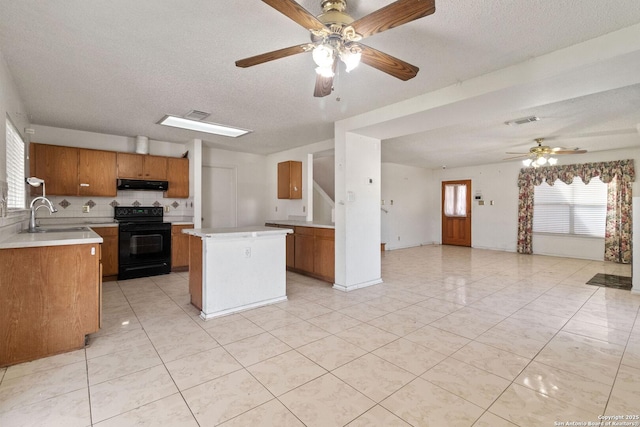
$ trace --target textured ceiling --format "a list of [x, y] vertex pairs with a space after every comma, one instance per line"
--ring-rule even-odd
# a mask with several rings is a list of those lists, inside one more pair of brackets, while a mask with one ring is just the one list
[[[265, 154], [332, 138], [334, 122], [464, 81], [640, 22], [640, 3], [636, 0], [583, 0], [437, 1], [435, 14], [367, 39], [366, 44], [421, 67], [417, 77], [405, 83], [364, 65], [338, 76], [334, 94], [320, 99], [312, 97], [315, 74], [311, 55], [303, 54], [244, 69], [234, 67], [235, 60], [309, 41], [309, 32], [259, 0], [218, 1], [122, 0], [68, 0], [63, 3], [43, 0], [0, 0], [0, 47], [34, 124], [128, 136], [145, 135], [153, 139], [180, 143], [198, 137], [213, 147]], [[507, 135], [502, 121], [528, 115], [529, 111], [513, 111], [494, 121], [469, 120], [455, 126], [417, 134], [406, 128], [404, 136], [384, 141], [383, 160], [426, 167], [449, 166], [487, 162], [479, 153], [503, 156], [505, 151], [526, 150], [533, 138], [541, 136], [586, 137], [608, 134], [626, 135], [615, 140], [627, 147], [636, 123], [640, 122], [639, 89], [583, 97], [539, 107], [533, 112], [553, 119]], [[163, 127], [155, 123], [166, 114], [185, 115], [191, 108], [213, 113], [208, 120], [254, 130], [252, 134], [234, 140]], [[349, 13], [357, 19], [391, 2], [384, 0], [349, 0]], [[299, 0], [314, 15], [320, 12], [319, 0]], [[570, 141], [573, 147], [583, 142]]]

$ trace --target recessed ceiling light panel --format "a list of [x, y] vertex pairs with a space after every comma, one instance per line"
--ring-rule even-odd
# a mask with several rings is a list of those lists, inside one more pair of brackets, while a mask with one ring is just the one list
[[214, 123], [195, 120], [170, 115], [166, 115], [163, 119], [158, 122], [158, 124], [184, 129], [230, 137], [239, 137], [253, 131], [249, 130], [222, 125]]

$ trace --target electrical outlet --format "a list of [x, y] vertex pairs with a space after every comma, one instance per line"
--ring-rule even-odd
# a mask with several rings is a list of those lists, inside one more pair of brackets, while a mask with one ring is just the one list
[[82, 212], [85, 213], [89, 213], [90, 211], [90, 206], [88, 205], [83, 205], [82, 208]]
[[250, 247], [246, 247], [244, 250], [245, 258], [250, 258], [251, 256], [251, 249]]

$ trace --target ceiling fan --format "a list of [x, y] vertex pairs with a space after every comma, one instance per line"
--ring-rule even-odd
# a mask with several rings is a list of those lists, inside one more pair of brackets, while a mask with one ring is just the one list
[[557, 164], [557, 159], [551, 156], [559, 155], [582, 154], [586, 153], [588, 150], [579, 149], [577, 148], [573, 149], [558, 147], [552, 148], [546, 145], [542, 145], [544, 141], [544, 138], [538, 138], [534, 140], [538, 145], [529, 149], [529, 153], [522, 153], [508, 152], [505, 154], [518, 154], [517, 156], [506, 158], [502, 160], [511, 160], [521, 158], [525, 158], [522, 163], [526, 166], [538, 167], [546, 164], [553, 165]]
[[333, 81], [339, 59], [345, 64], [348, 73], [361, 61], [365, 64], [405, 81], [416, 76], [420, 68], [361, 43], [362, 39], [426, 16], [435, 12], [435, 0], [398, 0], [366, 16], [356, 20], [346, 13], [346, 0], [321, 0], [322, 13], [315, 17], [294, 0], [261, 0], [310, 31], [311, 35], [311, 42], [285, 48], [236, 61], [236, 66], [244, 68], [305, 52], [312, 52], [317, 74], [314, 93], [317, 98], [329, 95], [333, 88]]

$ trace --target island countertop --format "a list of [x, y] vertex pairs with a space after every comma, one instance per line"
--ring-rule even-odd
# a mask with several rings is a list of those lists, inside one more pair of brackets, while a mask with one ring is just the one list
[[244, 226], [246, 227], [223, 228], [211, 228], [189, 229], [182, 230], [182, 233], [205, 238], [223, 239], [228, 238], [237, 238], [260, 237], [272, 235], [276, 235], [293, 233], [293, 230], [289, 229], [268, 227], [264, 226]]
[[335, 225], [331, 224], [321, 223], [312, 221], [290, 220], [268, 220], [264, 223], [268, 224], [272, 224], [280, 226], [289, 226], [293, 227], [296, 226], [305, 227], [320, 228], [335, 229]]

